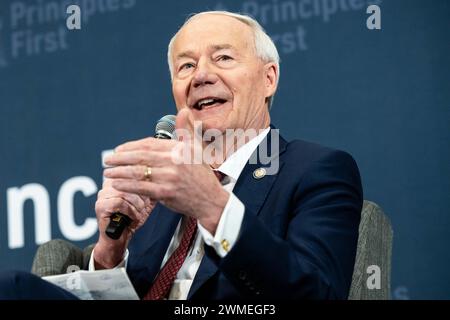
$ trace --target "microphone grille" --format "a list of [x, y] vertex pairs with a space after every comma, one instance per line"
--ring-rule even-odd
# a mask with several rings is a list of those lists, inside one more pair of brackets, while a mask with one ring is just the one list
[[176, 116], [172, 115], [166, 115], [157, 121], [155, 129], [155, 137], [160, 138], [166, 139], [170, 139], [174, 138]]

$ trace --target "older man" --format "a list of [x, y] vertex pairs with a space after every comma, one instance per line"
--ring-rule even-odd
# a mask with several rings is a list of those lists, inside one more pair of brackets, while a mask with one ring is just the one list
[[[269, 109], [279, 78], [279, 59], [276, 47], [257, 22], [249, 17], [225, 12], [204, 12], [193, 16], [184, 24], [170, 42], [168, 53], [173, 93], [178, 111], [176, 128], [194, 131], [195, 121], [201, 122], [203, 133], [212, 128], [220, 131], [224, 140], [228, 136], [227, 129], [258, 130], [259, 135], [237, 148], [229, 145], [217, 149], [222, 161], [198, 164], [175, 162], [172, 149], [187, 141], [169, 141], [150, 138], [121, 145], [105, 162], [114, 167], [105, 170], [105, 185], [99, 194], [96, 209], [100, 230], [100, 237], [92, 255], [90, 268], [108, 268], [125, 265], [139, 295], [146, 299], [236, 299], [257, 298], [295, 299], [303, 298], [347, 299], [355, 257], [362, 198], [360, 179], [356, 164], [348, 154], [302, 141], [287, 142], [267, 134], [271, 130]], [[112, 213], [118, 210], [132, 218], [133, 223], [119, 240], [110, 240], [104, 232]], [[279, 171], [268, 176], [265, 163], [250, 163], [249, 157], [265, 143], [270, 150], [276, 142], [279, 150], [270, 156], [279, 162]], [[227, 178], [221, 183], [217, 180], [218, 173]]]
[[[279, 59], [276, 47], [257, 22], [249, 17], [215, 10], [194, 15], [180, 29], [169, 44], [168, 57], [174, 98], [178, 112], [176, 122], [177, 131], [192, 133], [175, 140], [144, 139], [123, 144], [105, 162], [112, 167], [104, 171], [105, 181], [96, 203], [96, 212], [99, 224], [99, 239], [91, 255], [90, 270], [125, 266], [140, 298], [149, 299], [346, 299], [349, 291], [355, 257], [362, 200], [362, 190], [358, 169], [352, 157], [346, 153], [299, 140], [288, 142], [276, 134], [276, 129], [271, 125], [269, 111], [279, 78]], [[181, 150], [195, 153], [194, 147], [200, 128], [203, 135], [212, 130], [217, 133], [213, 139], [201, 139], [204, 149], [214, 146], [214, 162], [201, 157], [201, 162], [182, 161]], [[104, 233], [112, 214], [118, 211], [129, 216], [133, 222], [117, 241], [110, 238]], [[259, 133], [252, 138], [240, 133], [252, 130]], [[264, 150], [271, 150], [264, 162]]]

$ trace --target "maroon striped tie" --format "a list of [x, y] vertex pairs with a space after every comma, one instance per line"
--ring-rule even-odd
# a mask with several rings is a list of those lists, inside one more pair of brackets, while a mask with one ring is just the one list
[[[157, 276], [153, 284], [143, 299], [146, 300], [160, 300], [167, 297], [173, 284], [177, 274], [185, 260], [190, 247], [191, 247], [197, 230], [197, 220], [191, 217], [186, 217], [187, 221], [180, 244], [164, 265]], [[222, 182], [223, 176], [222, 172], [214, 171], [217, 178]]]

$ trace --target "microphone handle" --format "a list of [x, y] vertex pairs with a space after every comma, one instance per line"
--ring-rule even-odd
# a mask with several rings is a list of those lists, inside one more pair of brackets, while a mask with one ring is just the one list
[[114, 212], [110, 217], [110, 221], [105, 231], [105, 232], [110, 238], [115, 240], [119, 239], [124, 229], [130, 225], [132, 221], [129, 217], [119, 212]]
[[[110, 217], [110, 221], [105, 231], [105, 232], [110, 238], [115, 240], [119, 239], [123, 232], [125, 228], [126, 228], [131, 224], [132, 220], [127, 216], [119, 212], [114, 212]], [[163, 132], [157, 132], [154, 137], [160, 139], [171, 139], [170, 135]]]

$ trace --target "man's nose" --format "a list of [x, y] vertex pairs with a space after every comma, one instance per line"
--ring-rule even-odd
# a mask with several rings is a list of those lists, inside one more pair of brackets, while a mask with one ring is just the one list
[[212, 85], [216, 83], [218, 79], [218, 78], [217, 74], [213, 72], [207, 64], [208, 63], [202, 62], [204, 63], [199, 63], [195, 72], [192, 82], [192, 87], [197, 88], [204, 85]]

